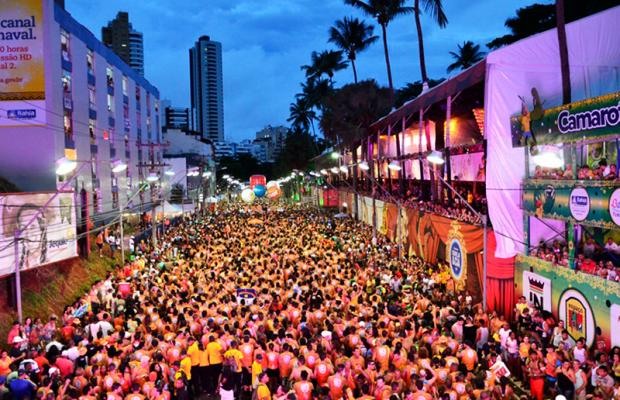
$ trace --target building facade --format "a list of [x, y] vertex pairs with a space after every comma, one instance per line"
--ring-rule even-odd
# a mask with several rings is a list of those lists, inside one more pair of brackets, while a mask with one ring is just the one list
[[102, 28], [102, 41], [106, 46], [110, 48], [127, 64], [138, 72], [142, 76], [144, 76], [144, 61], [143, 38], [142, 33], [135, 30], [129, 20], [128, 13], [122, 11], [117, 14], [116, 18], [109, 22], [107, 26]]
[[[127, 208], [129, 198], [135, 208], [148, 205], [152, 199], [150, 190], [139, 191], [140, 182], [151, 172], [147, 166], [162, 163], [159, 90], [142, 77], [59, 5], [52, 1], [42, 0], [40, 14], [35, 37], [26, 44], [31, 48], [40, 47], [41, 51], [31, 58], [41, 59], [41, 81], [43, 93], [38, 94], [38, 100], [0, 101], [0, 145], [0, 170], [3, 176], [25, 191], [44, 191], [55, 190], [63, 185], [77, 193], [77, 206], [84, 210], [97, 222], [105, 220], [118, 213], [120, 201]], [[68, 182], [55, 174], [56, 162], [63, 157], [77, 161], [77, 168]], [[129, 168], [118, 174], [111, 172], [114, 161], [126, 163]]]
[[185, 132], [188, 132], [190, 128], [190, 111], [188, 108], [184, 108], [168, 106], [164, 110], [164, 123], [163, 128], [164, 130], [175, 129], [181, 130]]
[[254, 142], [261, 147], [261, 153], [264, 153], [265, 160], [262, 162], [275, 162], [275, 160], [282, 151], [289, 131], [287, 127], [281, 126], [273, 127], [269, 125], [257, 133]]
[[224, 141], [224, 118], [223, 95], [222, 52], [221, 43], [211, 40], [209, 36], [201, 36], [195, 44], [189, 51], [190, 65], [191, 118], [192, 122], [191, 130], [201, 133], [203, 138], [216, 142]]

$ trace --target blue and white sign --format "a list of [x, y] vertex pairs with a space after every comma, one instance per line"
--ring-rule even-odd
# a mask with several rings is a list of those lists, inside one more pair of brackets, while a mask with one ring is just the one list
[[451, 272], [453, 276], [456, 280], [460, 280], [463, 274], [464, 269], [464, 259], [465, 255], [461, 244], [458, 239], [452, 239], [449, 244], [448, 250], [449, 254], [449, 263]]
[[590, 199], [588, 194], [585, 188], [581, 187], [576, 187], [571, 191], [569, 199], [569, 207], [571, 214], [576, 221], [584, 221], [587, 217], [589, 213], [590, 209]]

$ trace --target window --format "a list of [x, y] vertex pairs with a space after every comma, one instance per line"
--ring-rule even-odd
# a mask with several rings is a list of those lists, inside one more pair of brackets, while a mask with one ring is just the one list
[[129, 111], [129, 105], [127, 104], [123, 104], [123, 108], [124, 126], [125, 132], [129, 132], [130, 130], [131, 122], [130, 124]]
[[88, 87], [89, 93], [89, 105], [90, 109], [95, 110], [96, 108], [96, 90], [95, 86], [89, 85], [89, 89]]
[[141, 98], [141, 91], [140, 87], [136, 85], [135, 91], [135, 95], [136, 103], [139, 103]]
[[65, 136], [67, 139], [72, 140], [73, 138], [72, 119], [72, 115], [71, 111], [67, 110], [64, 111], [63, 120], [63, 124], [64, 128]]
[[113, 70], [111, 66], [107, 66], [106, 70], [107, 84], [109, 87], [113, 87], [114, 85], [114, 83]]
[[146, 98], [146, 102], [147, 116], [150, 116], [151, 111], [150, 108], [150, 95], [151, 94], [147, 93]]
[[61, 29], [60, 33], [61, 37], [61, 53], [62, 57], [65, 61], [69, 62], [71, 61], [70, 44], [70, 37], [69, 33], [64, 30]]
[[114, 96], [109, 94], [107, 96], [107, 108], [110, 113], [114, 113], [115, 108], [114, 105]]
[[92, 144], [96, 144], [96, 138], [95, 123], [96, 121], [92, 119], [89, 119], [89, 129], [90, 143]]
[[91, 160], [91, 174], [93, 179], [96, 179], [97, 177], [97, 157], [96, 155], [92, 155]]
[[87, 53], [86, 57], [87, 63], [87, 69], [89, 74], [94, 75], [94, 55], [92, 50], [88, 49], [87, 48]]
[[71, 75], [69, 71], [63, 70], [62, 73], [62, 78], [63, 92], [66, 93], [71, 93]]
[[123, 75], [122, 80], [122, 92], [124, 96], [127, 96], [128, 94], [128, 77]]

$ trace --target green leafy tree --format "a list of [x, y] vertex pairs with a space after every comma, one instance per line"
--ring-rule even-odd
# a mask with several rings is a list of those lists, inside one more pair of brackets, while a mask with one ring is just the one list
[[420, 64], [421, 78], [423, 83], [428, 83], [428, 78], [426, 68], [424, 45], [421, 18], [422, 13], [421, 6], [424, 7], [424, 11], [430, 15], [434, 22], [436, 22], [443, 29], [448, 23], [447, 17], [443, 9], [442, 0], [414, 0], [414, 6], [413, 8], [418, 39], [419, 60]]
[[480, 61], [484, 58], [485, 52], [480, 51], [480, 45], [475, 44], [471, 41], [466, 41], [461, 45], [457, 45], [458, 49], [456, 52], [452, 51], [449, 53], [454, 60], [447, 68], [447, 72], [451, 72], [459, 69], [463, 70], [468, 68]]
[[351, 64], [354, 76], [354, 82], [357, 83], [358, 79], [356, 65], [357, 54], [365, 50], [378, 40], [378, 36], [373, 35], [374, 27], [356, 18], [345, 17], [335, 22], [334, 26], [329, 29], [329, 42], [334, 44], [340, 49], [346, 53], [347, 57]]
[[370, 134], [370, 125], [378, 119], [388, 113], [391, 107], [390, 90], [381, 87], [373, 80], [366, 80], [355, 84], [348, 84], [334, 91], [333, 95], [326, 99], [323, 112], [320, 121], [320, 126], [325, 138], [335, 143], [339, 143], [346, 147], [350, 146]]
[[368, 16], [376, 19], [382, 30], [382, 36], [388, 80], [390, 90], [394, 90], [388, 46], [387, 33], [387, 28], [390, 22], [399, 16], [413, 12], [413, 8], [404, 5], [405, 0], [369, 0], [365, 1], [357, 0], [345, 0], [345, 3], [353, 6], [359, 9]]

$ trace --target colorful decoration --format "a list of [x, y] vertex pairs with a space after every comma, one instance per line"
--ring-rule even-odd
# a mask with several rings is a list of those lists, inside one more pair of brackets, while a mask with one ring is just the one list
[[256, 196], [253, 190], [249, 188], [245, 188], [241, 193], [241, 197], [243, 201], [249, 204], [250, 204], [254, 201]]
[[267, 190], [265, 186], [261, 184], [257, 185], [256, 185], [253, 187], [253, 191], [256, 196], [256, 197], [260, 198], [264, 197], [267, 192]]

